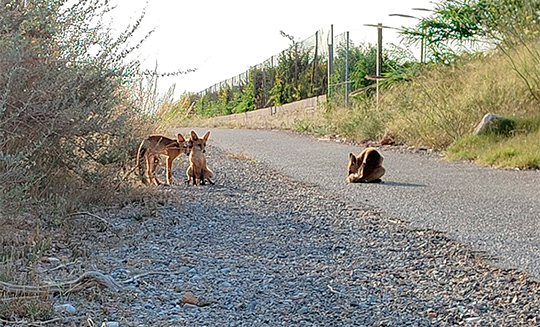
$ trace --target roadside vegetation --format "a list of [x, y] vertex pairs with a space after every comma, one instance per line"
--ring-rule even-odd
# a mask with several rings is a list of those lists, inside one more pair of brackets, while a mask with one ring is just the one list
[[152, 122], [139, 108], [141, 101], [133, 86], [143, 75], [137, 61], [129, 61], [129, 54], [145, 39], [134, 41], [134, 34], [139, 25], [140, 20], [114, 39], [101, 21], [110, 9], [105, 1], [97, 0], [79, 2], [69, 5], [67, 1], [48, 1], [13, 1], [3, 4], [0, 23], [0, 166], [0, 207], [4, 213], [34, 210], [52, 205], [65, 213], [88, 203], [107, 204], [108, 199], [118, 198], [130, 183], [125, 183], [133, 154], [141, 135], [147, 134]]
[[[366, 89], [352, 97], [349, 108], [344, 107], [343, 86], [333, 88], [329, 100], [317, 114], [297, 119], [295, 125], [274, 124], [279, 127], [323, 135], [333, 134], [361, 141], [367, 139], [433, 148], [444, 152], [449, 159], [469, 160], [488, 165], [526, 169], [538, 169], [540, 158], [540, 80], [539, 3], [531, 0], [448, 0], [438, 2], [434, 11], [419, 21], [417, 25], [402, 32], [403, 48], [385, 48], [383, 70], [386, 79], [380, 82], [380, 98], [377, 104], [374, 88], [367, 88], [375, 82], [366, 79], [365, 75], [375, 75], [375, 47], [371, 45], [352, 46], [349, 50], [349, 64], [350, 90]], [[304, 94], [294, 91], [311, 89], [308, 79], [296, 79], [293, 74], [290, 79], [278, 79], [267, 102], [238, 107], [239, 101], [230, 101], [240, 96], [226, 96], [230, 91], [220, 91], [212, 101], [210, 94], [200, 98], [193, 94], [187, 95], [177, 103], [169, 118], [182, 124], [201, 123], [201, 118], [246, 111], [270, 105], [278, 105], [325, 92], [328, 81], [314, 88], [317, 92]], [[504, 116], [513, 121], [514, 128], [507, 133], [493, 133], [474, 137], [472, 132], [483, 116], [489, 112]], [[330, 85], [338, 85], [345, 70], [343, 47], [336, 47], [337, 56]], [[294, 42], [280, 61], [288, 71], [294, 71], [292, 61], [299, 52]], [[299, 65], [311, 72], [315, 62], [322, 66], [318, 71], [325, 72], [327, 61], [312, 58], [310, 63]], [[424, 45], [424, 57], [421, 61], [414, 58], [407, 49], [417, 49]], [[251, 91], [256, 72], [244, 89]], [[253, 96], [245, 90], [242, 94], [245, 103]], [[293, 96], [283, 96], [283, 90], [292, 90]], [[302, 49], [309, 53], [312, 49]]]
[[[117, 35], [106, 27], [107, 17], [112, 9], [106, 0], [71, 1], [61, 0], [2, 1], [0, 12], [0, 281], [22, 285], [43, 284], [36, 269], [37, 265], [46, 253], [59, 244], [73, 246], [73, 225], [93, 217], [90, 211], [105, 206], [121, 205], [147, 196], [134, 187], [132, 171], [138, 144], [143, 136], [156, 128], [155, 118], [146, 112], [152, 97], [151, 80], [156, 78], [157, 72], [141, 71], [139, 61], [130, 59], [132, 53], [151, 33], [136, 38], [142, 17]], [[47, 321], [54, 312], [47, 294], [38, 296], [4, 293], [0, 287], [0, 323], [23, 319], [27, 321]]]

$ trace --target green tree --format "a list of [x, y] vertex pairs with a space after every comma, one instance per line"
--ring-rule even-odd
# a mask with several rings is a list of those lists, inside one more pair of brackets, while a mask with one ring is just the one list
[[537, 37], [539, 29], [538, 11], [540, 10], [540, 2], [532, 0], [446, 0], [438, 3], [431, 15], [420, 20], [416, 27], [404, 29], [401, 33], [410, 44], [425, 43], [430, 60], [438, 62], [449, 62], [458, 54], [469, 46], [488, 41], [498, 45], [505, 43], [513, 43], [524, 38]]

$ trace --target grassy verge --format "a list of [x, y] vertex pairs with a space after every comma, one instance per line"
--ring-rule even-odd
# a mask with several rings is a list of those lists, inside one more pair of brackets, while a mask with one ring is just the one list
[[[380, 103], [375, 102], [374, 89], [353, 98], [351, 108], [343, 108], [331, 103], [323, 106], [314, 114], [283, 117], [265, 117], [263, 122], [244, 122], [241, 127], [256, 128], [277, 128], [288, 129], [320, 135], [337, 135], [358, 141], [383, 139], [409, 145], [427, 147], [442, 151], [452, 160], [472, 160], [480, 164], [525, 169], [538, 169], [540, 158], [540, 98], [536, 86], [540, 80], [540, 68], [537, 64], [540, 42], [516, 47], [503, 53], [494, 50], [485, 54], [465, 55], [449, 65], [439, 64], [428, 64], [410, 72], [408, 79], [381, 86]], [[516, 125], [505, 135], [471, 136], [475, 128], [486, 113], [494, 113], [514, 121]]]
[[500, 135], [482, 135], [465, 137], [457, 141], [449, 147], [446, 153], [449, 160], [470, 160], [482, 165], [491, 165], [497, 167], [511, 167], [521, 169], [540, 169], [540, 131], [530, 133], [526, 133], [508, 137]]

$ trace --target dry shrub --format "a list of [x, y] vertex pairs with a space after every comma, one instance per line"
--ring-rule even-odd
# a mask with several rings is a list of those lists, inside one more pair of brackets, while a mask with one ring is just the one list
[[130, 44], [139, 22], [117, 38], [100, 26], [100, 19], [110, 10], [106, 1], [98, 0], [80, 1], [68, 8], [65, 0], [2, 1], [0, 20], [0, 207], [9, 211], [21, 210], [37, 203], [62, 203], [71, 208], [84, 204], [105, 202], [126, 185], [130, 163], [141, 135], [147, 132], [145, 117], [138, 112], [136, 100], [131, 94], [130, 88], [138, 73], [138, 62], [125, 59], [138, 44]]

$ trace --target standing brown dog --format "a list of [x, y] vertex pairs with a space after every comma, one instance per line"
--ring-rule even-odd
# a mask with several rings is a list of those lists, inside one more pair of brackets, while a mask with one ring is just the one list
[[377, 183], [381, 182], [381, 177], [385, 174], [385, 170], [382, 166], [383, 158], [381, 154], [374, 148], [370, 147], [362, 151], [357, 157], [350, 152], [348, 166], [348, 175], [347, 182], [350, 183]]
[[[144, 184], [152, 183], [156, 185], [161, 185], [160, 181], [156, 178], [156, 169], [158, 165], [160, 155], [164, 155], [167, 157], [166, 166], [167, 173], [166, 180], [166, 184], [170, 185], [172, 177], [172, 164], [175, 158], [176, 158], [183, 153], [188, 153], [188, 146], [186, 141], [182, 135], [178, 134], [176, 140], [160, 135], [150, 135], [149, 137], [142, 141], [139, 147], [137, 157], [139, 172]], [[146, 170], [143, 172], [143, 166], [146, 165]]]
[[197, 185], [197, 181], [199, 181], [201, 185], [205, 185], [205, 181], [207, 181], [211, 184], [215, 184], [211, 180], [213, 177], [213, 173], [207, 166], [206, 162], [205, 151], [206, 143], [211, 132], [207, 132], [201, 139], [194, 131], [191, 131], [191, 136], [188, 142], [189, 155], [190, 165], [186, 172], [188, 179], [187, 181], [189, 185], [190, 180], [193, 180], [193, 185]]

